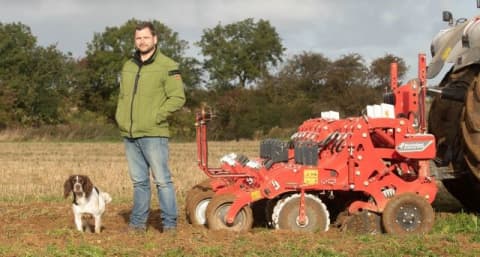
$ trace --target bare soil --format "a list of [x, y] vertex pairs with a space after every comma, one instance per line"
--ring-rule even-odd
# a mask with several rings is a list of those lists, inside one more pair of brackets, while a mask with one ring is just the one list
[[[180, 211], [177, 234], [161, 234], [158, 208], [154, 206], [150, 215], [148, 232], [141, 234], [125, 233], [131, 206], [131, 183], [128, 176], [122, 143], [0, 143], [0, 242], [0, 256], [123, 256], [303, 256], [480, 256], [480, 233], [476, 232], [477, 220], [475, 215], [467, 216], [468, 222], [474, 229], [464, 230], [465, 226], [456, 227], [451, 221], [456, 219], [461, 207], [441, 189], [434, 205], [436, 212], [436, 224], [433, 231], [426, 235], [399, 236], [382, 234], [370, 235], [345, 233], [333, 228], [324, 233], [297, 233], [269, 229], [259, 226], [253, 228], [250, 232], [238, 233], [208, 230], [204, 227], [189, 225], [184, 216], [185, 194], [191, 187], [206, 178], [197, 166], [195, 155], [196, 146], [192, 143], [172, 144], [171, 166], [176, 185]], [[76, 232], [71, 207], [71, 199], [61, 200], [63, 182], [71, 174], [88, 174], [96, 186], [110, 193], [115, 200], [109, 204], [103, 218], [103, 230], [101, 234]], [[258, 142], [211, 143], [212, 162], [224, 154], [233, 151], [255, 157], [258, 147]]]
[[[103, 219], [103, 229], [101, 235], [88, 232], [82, 233], [76, 231], [70, 204], [66, 199], [64, 203], [0, 203], [0, 256], [7, 256], [383, 256], [387, 254], [394, 256], [480, 256], [480, 242], [471, 240], [472, 235], [459, 233], [446, 235], [437, 233], [400, 237], [382, 234], [378, 235], [360, 235], [341, 232], [334, 228], [324, 233], [296, 233], [257, 227], [248, 232], [240, 233], [221, 231], [212, 231], [200, 226], [194, 226], [187, 223], [184, 217], [180, 215], [177, 233], [161, 233], [158, 209], [151, 210], [148, 229], [146, 233], [130, 233], [126, 231], [130, 209], [129, 204], [115, 203], [109, 205]], [[455, 214], [451, 213], [439, 212], [436, 219]]]

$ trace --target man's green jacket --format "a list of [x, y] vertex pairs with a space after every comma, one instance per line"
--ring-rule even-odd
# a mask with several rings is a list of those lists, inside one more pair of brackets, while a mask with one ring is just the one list
[[173, 112], [181, 108], [185, 102], [185, 97], [183, 83], [178, 68], [178, 64], [164, 55], [158, 49], [152, 56], [152, 57], [144, 62], [141, 61], [138, 53], [131, 59], [124, 64], [121, 75], [119, 98], [115, 117], [122, 136], [130, 138], [149, 137], [155, 136], [160, 137], [169, 137], [169, 125], [167, 119]]

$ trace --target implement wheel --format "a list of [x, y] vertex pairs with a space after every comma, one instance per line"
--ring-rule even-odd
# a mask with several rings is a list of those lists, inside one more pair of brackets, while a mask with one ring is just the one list
[[273, 211], [272, 220], [275, 228], [296, 231], [305, 231], [309, 232], [326, 231], [329, 229], [330, 220], [329, 219], [329, 214], [325, 205], [318, 197], [310, 194], [305, 194], [305, 209], [306, 221], [304, 225], [299, 222], [300, 194], [294, 194], [278, 201]]
[[421, 196], [411, 193], [406, 193], [393, 197], [387, 204], [382, 215], [382, 223], [386, 232], [392, 234], [401, 234], [424, 233], [429, 232], [433, 226], [435, 214], [431, 205]]
[[219, 230], [242, 231], [247, 231], [251, 229], [253, 224], [253, 214], [252, 209], [248, 206], [244, 206], [237, 214], [234, 220], [233, 224], [227, 224], [225, 219], [227, 214], [235, 199], [235, 196], [230, 194], [225, 194], [221, 195], [215, 195], [212, 199], [208, 205], [206, 212], [207, 222], [208, 227], [213, 230]]
[[337, 219], [336, 225], [340, 228], [340, 230], [345, 232], [357, 234], [377, 234], [382, 233], [382, 226], [381, 217], [379, 214], [365, 210], [363, 210], [358, 213], [348, 215], [348, 210], [345, 211], [340, 213]]
[[209, 203], [214, 194], [211, 187], [210, 183], [211, 179], [207, 179], [191, 188], [188, 192], [186, 198], [186, 206], [185, 208], [187, 221], [194, 225], [206, 225], [206, 210]]

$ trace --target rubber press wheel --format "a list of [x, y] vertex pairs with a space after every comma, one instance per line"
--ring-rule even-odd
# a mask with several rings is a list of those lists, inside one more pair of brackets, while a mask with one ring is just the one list
[[186, 206], [185, 208], [187, 221], [194, 225], [206, 225], [206, 211], [207, 207], [211, 200], [214, 194], [211, 187], [210, 183], [211, 179], [207, 179], [193, 187], [188, 191], [186, 199]]
[[253, 214], [252, 209], [248, 206], [244, 206], [237, 214], [234, 220], [233, 224], [227, 224], [225, 219], [227, 214], [235, 199], [235, 196], [230, 194], [224, 194], [222, 195], [215, 195], [212, 199], [208, 205], [206, 213], [208, 227], [213, 230], [219, 230], [242, 231], [247, 231], [251, 229], [253, 224]]
[[407, 193], [393, 197], [387, 204], [382, 215], [382, 223], [386, 232], [392, 234], [401, 234], [424, 233], [429, 232], [433, 226], [435, 214], [429, 202], [421, 196], [411, 193]]

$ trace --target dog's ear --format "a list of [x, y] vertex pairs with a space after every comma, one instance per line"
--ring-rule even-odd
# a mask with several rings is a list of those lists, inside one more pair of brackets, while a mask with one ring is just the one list
[[84, 182], [83, 185], [84, 188], [83, 188], [87, 198], [90, 197], [91, 194], [93, 189], [93, 184], [89, 177], [87, 176], [83, 176], [83, 178], [82, 178]]
[[67, 198], [72, 190], [73, 190], [72, 180], [74, 176], [73, 175], [69, 177], [64, 183], [64, 198]]

